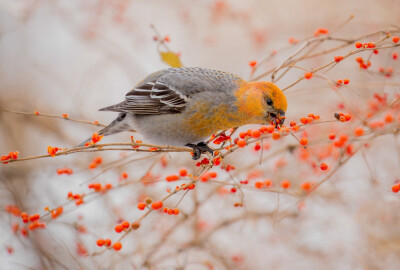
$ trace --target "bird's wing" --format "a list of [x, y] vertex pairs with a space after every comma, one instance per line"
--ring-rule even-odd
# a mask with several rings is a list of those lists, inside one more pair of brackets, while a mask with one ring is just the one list
[[137, 114], [153, 114], [176, 113], [182, 112], [193, 95], [202, 92], [229, 91], [235, 88], [242, 79], [235, 75], [223, 72], [202, 68], [170, 68], [151, 74], [135, 86], [134, 89], [127, 93], [125, 101], [118, 104], [101, 109], [102, 110], [121, 112], [125, 112]]

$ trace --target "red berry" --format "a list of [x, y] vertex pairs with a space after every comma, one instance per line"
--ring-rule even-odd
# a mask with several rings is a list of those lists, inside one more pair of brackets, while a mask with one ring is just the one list
[[140, 210], [144, 210], [146, 207], [146, 203], [140, 202], [139, 204], [138, 202], [137, 208]]
[[320, 169], [323, 170], [327, 170], [328, 169], [328, 165], [327, 164], [323, 162], [323, 163], [320, 164]]
[[156, 210], [161, 208], [163, 206], [163, 202], [161, 201], [156, 201], [157, 202], [153, 202], [151, 205], [152, 209]]
[[242, 140], [238, 140], [237, 143], [238, 147], [242, 148], [246, 146], [246, 141]]
[[113, 249], [117, 251], [118, 251], [122, 248], [122, 244], [119, 242], [115, 242], [113, 245]]
[[304, 146], [308, 144], [308, 139], [305, 137], [304, 137], [300, 139], [300, 144]]
[[308, 72], [304, 74], [305, 79], [311, 79], [313, 75], [313, 73], [312, 72]]
[[281, 184], [282, 188], [287, 189], [290, 187], [291, 183], [287, 180], [284, 181], [283, 180]]

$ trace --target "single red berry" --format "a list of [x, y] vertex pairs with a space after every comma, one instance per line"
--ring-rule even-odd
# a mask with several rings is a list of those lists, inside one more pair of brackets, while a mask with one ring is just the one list
[[187, 176], [188, 173], [186, 169], [181, 169], [179, 172], [180, 176], [183, 177]]
[[260, 131], [258, 130], [252, 130], [251, 132], [251, 136], [254, 138], [259, 138], [260, 136]]
[[97, 243], [98, 246], [103, 246], [105, 243], [106, 242], [102, 239], [98, 239], [96, 243]]
[[120, 224], [119, 224], [115, 226], [115, 231], [118, 233], [122, 232], [123, 228], [124, 227]]
[[146, 203], [140, 202], [139, 204], [138, 202], [137, 208], [140, 210], [144, 210], [146, 207]]
[[117, 251], [118, 251], [122, 248], [122, 244], [119, 242], [115, 242], [113, 245], [113, 249]]
[[300, 139], [300, 144], [304, 146], [308, 144], [308, 139], [305, 137], [304, 137]]
[[244, 140], [238, 140], [237, 143], [238, 147], [242, 148], [246, 146], [246, 141]]
[[327, 170], [328, 169], [328, 165], [327, 164], [323, 162], [323, 163], [320, 164], [320, 169], [323, 170]]
[[307, 72], [304, 74], [304, 78], [307, 79], [311, 79], [313, 77], [313, 73], [311, 72]]
[[257, 65], [257, 61], [251, 61], [248, 63], [251, 68], [253, 68]]
[[281, 184], [282, 188], [287, 189], [290, 187], [291, 183], [287, 180], [284, 181], [283, 180]]

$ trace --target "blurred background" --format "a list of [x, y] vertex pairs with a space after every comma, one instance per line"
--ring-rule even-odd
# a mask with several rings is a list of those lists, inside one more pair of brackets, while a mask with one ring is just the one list
[[[110, 250], [98, 255], [92, 254], [105, 249], [96, 245], [96, 240], [102, 238], [119, 239], [113, 227], [122, 220], [134, 221], [143, 214], [135, 205], [146, 196], [158, 201], [179, 184], [163, 182], [166, 176], [185, 168], [192, 174], [197, 168], [188, 153], [173, 153], [168, 155], [114, 151], [94, 153], [85, 153], [12, 163], [0, 166], [0, 269], [397, 269], [400, 262], [400, 236], [399, 195], [392, 192], [391, 187], [400, 177], [400, 154], [399, 139], [396, 131], [389, 134], [372, 138], [365, 149], [360, 150], [307, 200], [299, 202], [301, 185], [304, 181], [319, 182], [327, 175], [316, 172], [298, 158], [301, 153], [279, 150], [297, 142], [289, 136], [281, 141], [266, 141], [265, 161], [259, 166], [260, 154], [250, 147], [239, 150], [227, 157], [226, 162], [237, 168], [233, 173], [216, 167], [219, 183], [199, 183], [195, 190], [182, 197], [182, 193], [167, 201], [172, 209], [176, 204], [182, 213], [172, 217], [162, 213], [152, 213], [144, 219], [139, 230], [129, 233], [122, 243], [124, 248], [118, 252]], [[250, 79], [280, 64], [319, 28], [338, 29], [334, 36], [349, 39], [380, 31], [400, 30], [400, 6], [397, 0], [329, 1], [306, 0], [300, 1], [228, 1], [166, 0], [162, 1], [96, 0], [80, 1], [0, 0], [0, 156], [16, 150], [23, 157], [47, 154], [47, 145], [71, 148], [100, 128], [94, 126], [58, 119], [15, 114], [2, 110], [57, 115], [68, 114], [71, 118], [106, 124], [115, 118], [115, 112], [98, 112], [98, 109], [122, 101], [125, 94], [147, 74], [169, 66], [161, 60], [160, 52], [168, 48], [179, 56], [183, 65], [204, 67], [231, 72]], [[333, 120], [332, 116], [339, 108], [365, 114], [374, 94], [387, 95], [391, 101], [400, 93], [398, 63], [391, 56], [398, 48], [379, 52], [368, 71], [360, 70], [353, 56], [321, 76], [333, 80], [348, 78], [351, 84], [338, 95], [326, 80], [316, 77], [301, 82], [287, 90], [288, 103], [287, 124], [311, 113], [319, 114], [323, 120]], [[59, 218], [48, 221], [46, 229], [31, 231], [28, 236], [21, 235], [22, 221], [5, 210], [12, 204], [22, 211], [44, 215], [44, 208], [64, 205], [64, 212]], [[79, 208], [67, 200], [67, 192], [80, 193], [88, 192], [87, 182], [101, 172], [95, 181], [103, 183], [110, 182], [115, 186], [121, 185], [121, 173], [126, 172], [133, 184], [119, 187], [102, 196], [93, 196]], [[231, 189], [230, 179], [241, 180], [272, 179], [278, 187], [285, 178], [291, 181], [293, 190], [283, 193], [244, 189], [234, 193]], [[349, 133], [364, 119], [355, 117], [354, 124], [316, 125], [307, 130], [309, 138], [319, 145], [329, 144], [328, 132]], [[317, 68], [356, 48], [351, 46], [304, 61], [299, 64], [306, 69]], [[304, 70], [293, 69], [276, 83], [283, 89], [304, 75]], [[105, 142], [129, 142], [129, 132], [102, 139]], [[95, 170], [87, 168], [93, 159], [100, 156], [104, 161]], [[65, 167], [73, 168], [73, 175], [57, 175], [56, 170]], [[379, 67], [393, 68], [392, 76], [381, 76]], [[359, 42], [375, 42], [383, 37], [378, 34]], [[260, 63], [254, 75], [249, 64], [252, 60]], [[145, 184], [143, 178], [151, 173], [154, 184]], [[341, 163], [332, 158], [328, 164], [333, 168]], [[331, 48], [342, 44], [333, 42], [319, 50]], [[397, 128], [399, 122], [397, 109], [394, 113]], [[134, 139], [147, 140], [136, 133]], [[241, 201], [244, 207], [233, 207]], [[279, 52], [273, 57], [267, 58], [275, 51]], [[272, 80], [269, 75], [262, 80]]]

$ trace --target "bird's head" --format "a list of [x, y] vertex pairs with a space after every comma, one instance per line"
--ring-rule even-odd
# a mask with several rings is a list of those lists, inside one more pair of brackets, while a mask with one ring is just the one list
[[283, 124], [287, 107], [287, 101], [285, 96], [281, 90], [277, 86], [270, 82], [246, 82], [235, 92], [238, 102], [238, 110], [242, 113], [247, 114], [251, 118], [251, 122], [256, 123], [263, 124], [272, 122], [275, 125]]

